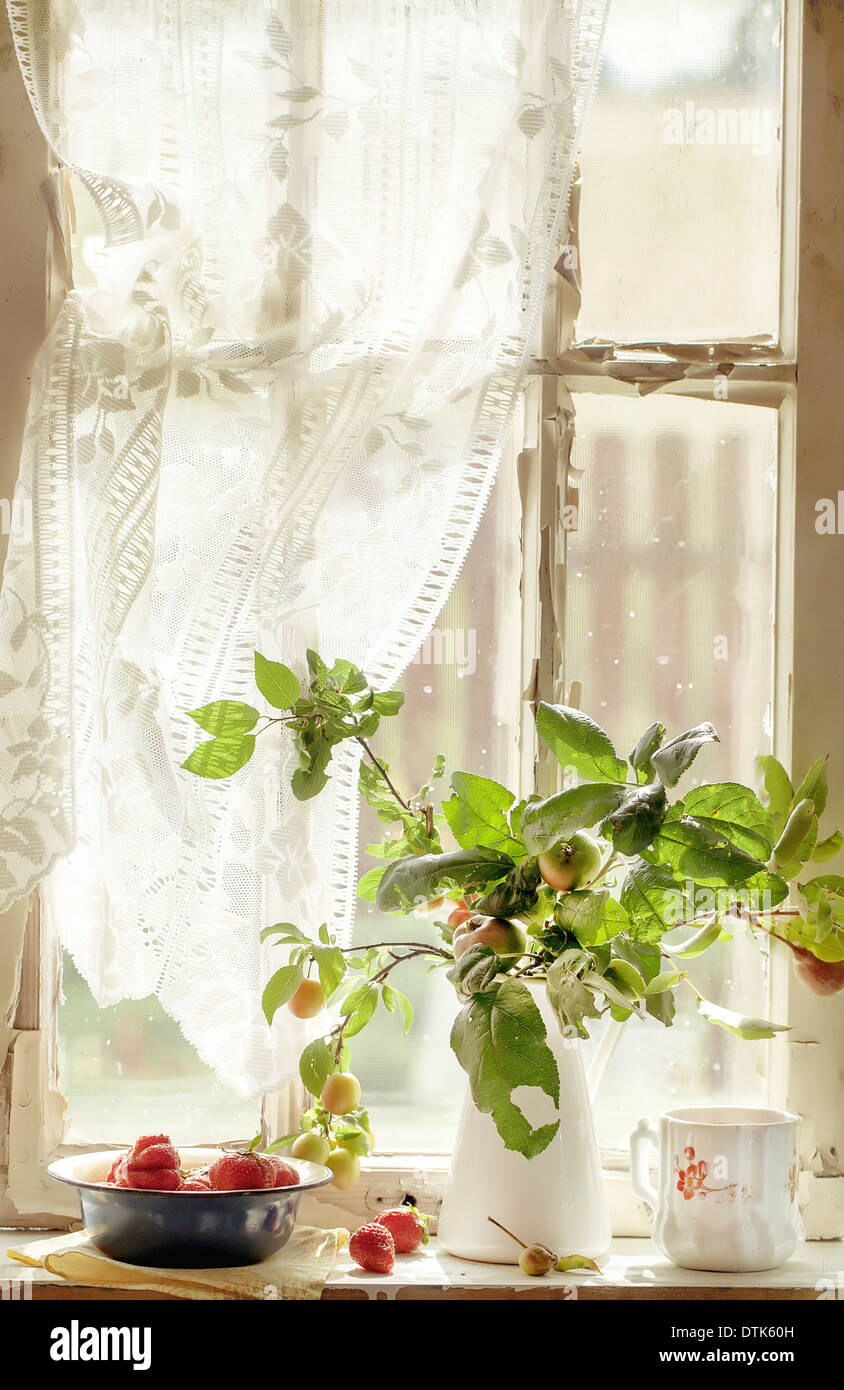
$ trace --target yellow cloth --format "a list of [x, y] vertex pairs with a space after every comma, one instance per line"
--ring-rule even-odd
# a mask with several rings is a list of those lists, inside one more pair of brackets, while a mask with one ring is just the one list
[[189, 1299], [259, 1299], [318, 1300], [325, 1282], [332, 1270], [339, 1250], [347, 1243], [350, 1234], [342, 1228], [324, 1230], [307, 1226], [297, 1226], [287, 1244], [276, 1254], [255, 1265], [227, 1268], [197, 1269], [173, 1269], [138, 1266], [119, 1262], [105, 1255], [88, 1238], [85, 1230], [8, 1249], [7, 1255], [27, 1265], [41, 1267], [76, 1284], [94, 1287], [146, 1290]]

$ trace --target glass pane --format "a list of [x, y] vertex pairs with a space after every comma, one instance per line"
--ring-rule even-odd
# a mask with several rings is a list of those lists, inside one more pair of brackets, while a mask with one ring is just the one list
[[[377, 751], [386, 757], [399, 789], [418, 789], [429, 775], [436, 753], [445, 754], [447, 773], [464, 768], [516, 787], [520, 660], [519, 586], [519, 508], [512, 462], [505, 462], [465, 566], [435, 630], [400, 683], [407, 696], [403, 718], [381, 724]], [[361, 1079], [379, 1150], [450, 1151], [466, 1078], [450, 1050], [449, 1035], [458, 1006], [453, 988], [440, 969], [428, 974], [425, 964], [397, 969], [395, 983], [412, 998], [416, 1016], [410, 1033], [402, 1039], [399, 1017], [379, 1011], [364, 1031], [352, 1040], [352, 1069]], [[375, 940], [436, 941], [433, 910], [426, 917], [384, 918], [371, 904], [359, 903], [353, 943], [362, 945]], [[362, 873], [375, 863], [362, 853], [367, 844], [382, 839], [382, 829], [372, 813], [363, 807], [360, 836]]]
[[168, 1132], [179, 1145], [251, 1138], [259, 1129], [260, 1102], [234, 1094], [206, 1067], [155, 998], [131, 1000], [100, 1010], [67, 952], [63, 960], [63, 998], [58, 1012], [59, 1086], [69, 1103], [67, 1143], [130, 1143], [144, 1132]]
[[[577, 531], [570, 534], [567, 565], [566, 678], [582, 682], [582, 708], [607, 729], [619, 749], [627, 752], [651, 721], [661, 719], [671, 735], [710, 718], [722, 741], [702, 750], [680, 788], [723, 778], [753, 784], [753, 758], [771, 748], [777, 417], [775, 410], [665, 396], [634, 399], [583, 394], [576, 396], [577, 434], [572, 462], [581, 472]], [[762, 1045], [742, 1041], [696, 1018], [692, 991], [685, 990], [674, 1028], [630, 1020], [596, 1108], [599, 1137], [603, 1146], [622, 1147], [640, 1115], [657, 1113], [681, 1098], [760, 1103]], [[704, 995], [720, 1004], [767, 1016], [766, 962], [748, 938], [712, 950], [691, 965], [691, 978]]]
[[617, 342], [721, 341], [776, 336], [778, 331], [782, 98], [782, 0], [614, 0], [610, 8], [603, 71], [583, 142], [580, 224], [583, 298], [577, 333], [579, 340], [608, 339]]

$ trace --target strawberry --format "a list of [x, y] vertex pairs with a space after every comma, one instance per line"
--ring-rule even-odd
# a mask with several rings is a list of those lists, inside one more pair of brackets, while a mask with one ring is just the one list
[[106, 1179], [107, 1183], [118, 1186], [127, 1186], [126, 1175], [125, 1153], [120, 1153], [115, 1157]]
[[129, 1180], [125, 1185], [134, 1189], [143, 1189], [161, 1191], [170, 1191], [179, 1189], [181, 1185], [181, 1177], [177, 1169], [167, 1168], [145, 1170], [141, 1169], [129, 1169], [128, 1174]]
[[374, 1221], [359, 1228], [351, 1237], [349, 1244], [349, 1252], [353, 1260], [364, 1270], [375, 1273], [388, 1274], [393, 1271], [396, 1249], [393, 1236], [385, 1226]]
[[274, 1169], [274, 1179], [270, 1186], [275, 1187], [285, 1187], [298, 1185], [300, 1181], [299, 1173], [290, 1165], [278, 1158], [272, 1157], [271, 1161]]
[[393, 1237], [396, 1253], [401, 1254], [413, 1253], [419, 1246], [428, 1242], [427, 1220], [413, 1207], [407, 1205], [380, 1213], [375, 1221], [387, 1229]]
[[118, 1185], [149, 1190], [175, 1190], [182, 1184], [179, 1169], [179, 1156], [168, 1135], [160, 1134], [140, 1137], [116, 1167]]
[[207, 1173], [202, 1170], [192, 1170], [187, 1173], [180, 1190], [194, 1192], [207, 1192], [213, 1190], [210, 1178]]
[[269, 1188], [283, 1184], [276, 1181], [276, 1164], [278, 1160], [253, 1152], [233, 1152], [224, 1154], [210, 1166], [209, 1177], [214, 1190], [249, 1190]]

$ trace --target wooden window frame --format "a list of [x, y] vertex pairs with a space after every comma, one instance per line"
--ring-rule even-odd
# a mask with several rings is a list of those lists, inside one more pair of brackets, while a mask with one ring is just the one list
[[[712, 344], [708, 361], [680, 345], [656, 364], [629, 346], [618, 349], [612, 363], [598, 363], [586, 350], [568, 347], [578, 300], [575, 286], [558, 276], [548, 298], [524, 399], [523, 437], [504, 465], [517, 467], [523, 512], [523, 596], [521, 780], [524, 787], [553, 790], [557, 770], [535, 744], [532, 715], [537, 701], [566, 698], [564, 656], [565, 536], [560, 517], [577, 484], [569, 467], [574, 425], [571, 392], [635, 393], [659, 377], [662, 392], [712, 400], [714, 375], [727, 366], [729, 400], [778, 410], [780, 455], [777, 530], [774, 751], [787, 765], [802, 766], [824, 745], [836, 752], [839, 691], [844, 685], [844, 651], [829, 638], [830, 604], [838, 574], [835, 537], [820, 537], [815, 530], [817, 499], [838, 498], [844, 427], [836, 365], [844, 300], [844, 246], [831, 212], [844, 198], [837, 97], [844, 84], [844, 14], [836, 0], [786, 0], [784, 75], [785, 141], [782, 182], [780, 343], [769, 350], [736, 351], [736, 345]], [[76, 1217], [75, 1200], [47, 1181], [44, 1167], [60, 1144], [63, 1104], [55, 1085], [56, 950], [42, 940], [37, 901], [17, 904], [5, 915], [0, 941], [0, 1225], [67, 1225]], [[832, 1238], [844, 1236], [844, 1080], [839, 1065], [844, 1046], [844, 995], [821, 1001], [794, 983], [785, 948], [773, 949], [771, 1010], [791, 1023], [791, 1034], [768, 1044], [768, 1099], [803, 1114], [801, 1202], [808, 1237]], [[62, 236], [55, 219], [57, 176], [14, 64], [0, 75], [0, 123], [13, 129], [19, 159], [11, 174], [16, 213], [0, 232], [2, 274], [20, 327], [14, 359], [0, 356], [0, 378], [13, 405], [0, 436], [0, 481], [9, 496], [17, 471], [30, 364], [61, 294]], [[448, 1163], [445, 1155], [386, 1155], [370, 1158], [362, 1181], [350, 1195], [329, 1190], [313, 1202], [312, 1218], [360, 1220], [381, 1205], [410, 1195], [434, 1211], [444, 1189]], [[642, 1235], [649, 1229], [645, 1209], [634, 1199], [619, 1155], [606, 1157], [606, 1175], [615, 1235]], [[264, 1104], [267, 1130], [284, 1129], [299, 1099], [294, 1088]], [[839, 756], [831, 766], [830, 813], [844, 824], [844, 764]], [[823, 681], [814, 679], [818, 653], [823, 663]]]

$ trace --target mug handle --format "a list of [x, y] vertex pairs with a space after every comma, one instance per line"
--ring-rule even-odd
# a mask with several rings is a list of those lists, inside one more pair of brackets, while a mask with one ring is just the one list
[[659, 1131], [648, 1120], [642, 1118], [630, 1137], [631, 1173], [631, 1182], [634, 1193], [648, 1204], [652, 1212], [655, 1212], [659, 1199], [657, 1191], [650, 1182], [648, 1163], [648, 1153], [651, 1147], [658, 1147]]

